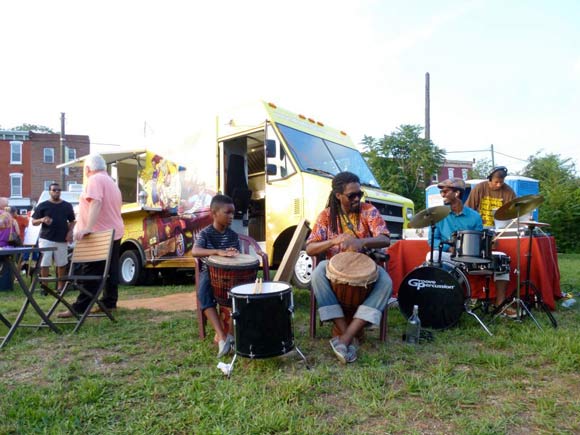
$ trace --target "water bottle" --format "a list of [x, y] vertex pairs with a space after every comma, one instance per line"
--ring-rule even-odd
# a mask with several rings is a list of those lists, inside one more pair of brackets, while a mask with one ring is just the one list
[[572, 298], [568, 298], [570, 299], [566, 299], [561, 305], [562, 307], [567, 308], [572, 308], [576, 303], [576, 299]]
[[414, 305], [413, 309], [413, 313], [408, 320], [406, 328], [405, 339], [406, 343], [411, 344], [418, 344], [419, 342], [421, 328], [421, 324], [418, 313], [418, 305]]

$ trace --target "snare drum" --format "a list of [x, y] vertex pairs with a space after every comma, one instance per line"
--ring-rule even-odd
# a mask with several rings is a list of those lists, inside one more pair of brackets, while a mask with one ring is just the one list
[[294, 308], [293, 297], [290, 284], [283, 282], [263, 282], [261, 286], [261, 293], [254, 294], [256, 284], [247, 284], [234, 287], [230, 292], [232, 300], [232, 316], [234, 320], [235, 338], [235, 350], [238, 355], [250, 358], [266, 358], [285, 354], [295, 347], [292, 321]]
[[465, 263], [489, 263], [492, 259], [492, 247], [493, 233], [488, 230], [483, 231], [458, 231], [454, 241], [455, 251], [451, 258], [455, 261]]
[[259, 267], [259, 261], [254, 256], [246, 254], [239, 254], [232, 257], [226, 257], [214, 255], [208, 257], [205, 261], [207, 265], [211, 284], [215, 298], [218, 304], [231, 306], [228, 300], [228, 292], [234, 287], [238, 285], [256, 281], [257, 274]]
[[354, 314], [359, 305], [361, 305], [373, 289], [374, 284], [378, 277], [378, 270], [375, 262], [367, 256], [363, 254], [355, 252], [343, 252], [334, 256], [327, 262], [326, 269], [326, 275], [330, 282], [332, 288], [345, 312], [345, 317], [348, 317], [347, 313]]
[[484, 264], [466, 264], [467, 270], [470, 275], [492, 275], [495, 273], [502, 274], [506, 273], [510, 273], [511, 267], [510, 269], [511, 258], [507, 255], [502, 253], [498, 253], [494, 252], [492, 255], [492, 259], [490, 263]]

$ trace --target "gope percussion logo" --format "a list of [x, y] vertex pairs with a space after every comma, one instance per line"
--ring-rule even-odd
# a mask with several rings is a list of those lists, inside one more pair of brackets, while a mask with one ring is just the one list
[[416, 287], [418, 291], [419, 290], [423, 288], [431, 288], [448, 289], [452, 289], [456, 286], [452, 285], [443, 284], [439, 284], [435, 281], [429, 280], [414, 279], [410, 279], [408, 285], [412, 287]]

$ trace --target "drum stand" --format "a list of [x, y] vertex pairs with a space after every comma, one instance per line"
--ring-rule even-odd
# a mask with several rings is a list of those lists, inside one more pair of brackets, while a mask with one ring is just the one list
[[[517, 268], [515, 272], [517, 276], [517, 280], [516, 295], [509, 300], [507, 297], [493, 313], [493, 320], [494, 320], [507, 310], [510, 306], [515, 305], [516, 311], [516, 320], [521, 321], [525, 312], [534, 322], [539, 329], [544, 330], [532, 314], [526, 304], [521, 298], [521, 285], [522, 285], [520, 277], [521, 259], [520, 223], [520, 218], [521, 214], [520, 209], [521, 204], [517, 203], [513, 205], [517, 208], [517, 228], [516, 232], [517, 240]], [[527, 274], [529, 275], [530, 271], [529, 266], [532, 257], [528, 257], [528, 269]], [[531, 242], [530, 244], [530, 251], [531, 249]]]
[[[237, 357], [237, 354], [234, 350], [234, 355], [232, 360], [230, 364], [226, 375], [229, 379], [233, 371], [235, 362]], [[302, 359], [304, 362], [307, 369], [310, 370], [310, 366], [309, 366], [306, 358], [299, 348], [295, 344], [294, 349]], [[282, 356], [284, 355], [279, 355]]]
[[[529, 244], [527, 256], [527, 264], [526, 279], [520, 284], [525, 286], [525, 300], [530, 304], [535, 304], [544, 311], [554, 328], [557, 328], [557, 322], [547, 306], [543, 301], [542, 293], [533, 283], [530, 278], [531, 272], [532, 246], [534, 229], [536, 226], [531, 223], [528, 224], [529, 232]], [[530, 292], [530, 286], [532, 287], [533, 293], [533, 301]]]

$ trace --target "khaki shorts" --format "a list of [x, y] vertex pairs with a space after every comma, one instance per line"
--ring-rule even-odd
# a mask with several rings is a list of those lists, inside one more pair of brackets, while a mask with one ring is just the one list
[[49, 247], [56, 247], [56, 251], [50, 252], [43, 252], [41, 260], [41, 267], [50, 267], [53, 262], [54, 257], [54, 262], [57, 267], [62, 267], [67, 265], [68, 261], [67, 255], [68, 247], [68, 242], [57, 242], [51, 241], [44, 239], [40, 238], [38, 243], [40, 248]]

